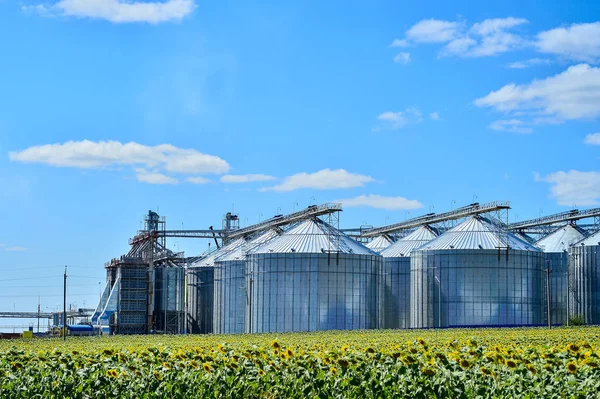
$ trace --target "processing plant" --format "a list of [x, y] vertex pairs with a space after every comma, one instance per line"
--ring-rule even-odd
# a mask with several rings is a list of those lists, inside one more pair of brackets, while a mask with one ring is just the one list
[[[224, 215], [221, 229], [167, 230], [165, 218], [152, 211], [147, 212], [144, 227], [129, 242], [130, 252], [106, 263], [107, 282], [92, 321], [116, 334], [168, 333], [173, 334], [245, 333], [392, 328], [437, 328], [477, 326], [526, 326], [568, 324], [572, 317], [579, 316], [585, 323], [600, 324], [600, 287], [598, 267], [600, 240], [600, 209], [573, 210], [532, 220], [508, 223], [509, 202], [496, 201], [484, 204], [475, 203], [443, 213], [431, 213], [386, 226], [339, 229], [341, 204], [314, 205], [288, 215], [278, 215], [257, 224], [240, 229], [238, 215], [229, 212]], [[167, 238], [210, 239], [215, 244], [212, 250], [192, 257], [167, 249]], [[581, 219], [593, 219], [593, 224], [577, 224]]]

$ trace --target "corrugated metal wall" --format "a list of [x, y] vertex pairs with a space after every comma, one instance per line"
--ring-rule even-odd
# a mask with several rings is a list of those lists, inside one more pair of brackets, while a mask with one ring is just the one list
[[417, 250], [411, 254], [411, 327], [417, 328], [473, 326], [503, 326], [540, 325], [544, 323], [544, 307], [545, 295], [543, 291], [544, 271], [544, 254], [540, 252], [509, 250], [507, 259], [506, 251], [490, 250]]
[[248, 332], [272, 332], [362, 329], [372, 329], [380, 327], [378, 281], [381, 272], [382, 258], [376, 255], [330, 254], [290, 253], [258, 253], [249, 255], [247, 266], [247, 286], [250, 292], [249, 309], [247, 318]]

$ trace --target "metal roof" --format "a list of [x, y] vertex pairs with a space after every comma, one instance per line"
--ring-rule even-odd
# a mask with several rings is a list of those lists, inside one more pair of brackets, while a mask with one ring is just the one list
[[508, 244], [509, 248], [515, 250], [522, 250], [539, 252], [540, 250], [532, 245], [510, 233], [504, 231], [500, 234], [507, 240], [507, 243], [503, 243], [499, 236], [498, 228], [488, 220], [480, 216], [472, 216], [461, 223], [420, 248], [419, 250], [480, 250], [504, 248]]
[[385, 235], [380, 235], [366, 245], [366, 247], [376, 252], [380, 252], [385, 249], [389, 247], [390, 245], [394, 243], [394, 242], [389, 236]]
[[512, 233], [517, 237], [531, 244], [533, 244], [537, 241], [536, 240], [527, 234], [519, 231], [516, 231]]
[[278, 228], [274, 228], [263, 232], [255, 237], [250, 239], [240, 246], [218, 258], [216, 262], [236, 261], [245, 259], [247, 252], [263, 244], [280, 235], [281, 230], [276, 229]]
[[597, 232], [582, 240], [576, 243], [575, 245], [593, 246], [600, 245], [600, 231]]
[[244, 238], [239, 238], [234, 240], [217, 250], [209, 254], [205, 257], [192, 264], [190, 267], [208, 267], [215, 266], [215, 261], [221, 257], [242, 246], [246, 241]]
[[537, 241], [535, 245], [545, 252], [561, 252], [568, 249], [568, 247], [582, 240], [586, 237], [585, 233], [576, 227], [570, 224], [568, 224], [559, 228], [547, 236]]
[[439, 236], [433, 229], [426, 225], [420, 227], [410, 234], [404, 237], [384, 250], [380, 254], [384, 257], [408, 257], [413, 250], [424, 245]]
[[348, 254], [353, 254], [376, 255], [376, 253], [317, 218], [313, 218], [304, 221], [277, 237], [249, 251], [250, 254], [271, 253], [326, 253], [330, 251], [336, 252], [336, 245], [337, 237], [339, 237], [339, 253]]

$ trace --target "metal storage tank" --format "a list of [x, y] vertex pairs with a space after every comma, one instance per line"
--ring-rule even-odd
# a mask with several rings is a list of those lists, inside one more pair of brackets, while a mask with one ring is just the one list
[[162, 266], [155, 268], [155, 304], [156, 310], [154, 314], [156, 318], [155, 323], [156, 329], [170, 333], [183, 333], [184, 293], [184, 268], [176, 266]]
[[599, 268], [600, 260], [600, 232], [597, 232], [572, 246], [569, 251], [568, 280], [569, 292], [570, 296], [569, 313], [572, 317], [578, 315], [583, 316], [585, 324], [600, 324], [600, 272]]
[[215, 292], [214, 303], [214, 308], [219, 312], [221, 316], [215, 319], [214, 328], [214, 333], [243, 333], [246, 331], [245, 326], [247, 303], [248, 301], [245, 277], [245, 268], [247, 252], [258, 246], [263, 244], [276, 237], [280, 234], [281, 230], [277, 229], [271, 229], [256, 236], [234, 250], [218, 258], [215, 263], [215, 282], [220, 288]]
[[553, 232], [545, 237], [537, 241], [535, 245], [545, 253], [546, 265], [551, 270], [550, 277], [550, 315], [552, 324], [567, 324], [567, 306], [568, 302], [567, 297], [568, 293], [567, 282], [568, 256], [568, 248], [586, 237], [585, 232], [573, 225], [568, 224], [557, 229]]
[[438, 235], [433, 229], [428, 226], [421, 226], [413, 232], [393, 244], [381, 252], [383, 259], [383, 268], [380, 285], [382, 290], [381, 311], [382, 328], [394, 329], [397, 328], [410, 328], [410, 253], [415, 249], [423, 245], [436, 238]]
[[344, 329], [378, 329], [378, 275], [381, 269], [382, 257], [319, 219], [315, 218], [301, 222], [283, 234], [249, 252], [247, 264], [246, 282], [249, 292], [247, 331], [252, 333]]
[[544, 272], [544, 254], [537, 248], [507, 232], [500, 230], [488, 220], [480, 216], [474, 216], [411, 253], [411, 328], [445, 327], [542, 325], [544, 321], [543, 313], [545, 297], [543, 290]]
[[536, 240], [536, 239], [533, 238], [525, 233], [519, 232], [513, 232], [513, 233], [516, 237], [521, 239], [531, 244], [535, 244]]
[[387, 235], [382, 235], [378, 236], [370, 242], [366, 244], [366, 247], [370, 249], [375, 252], [379, 253], [383, 250], [387, 248], [394, 243], [393, 239]]
[[217, 258], [242, 245], [246, 241], [242, 238], [240, 238], [214, 251], [190, 266], [187, 271], [187, 304], [188, 330], [192, 333], [200, 333], [204, 334], [213, 332], [213, 327], [214, 319], [219, 317], [219, 312], [214, 310], [214, 296], [217, 295], [218, 287], [215, 287], [214, 273], [215, 269], [215, 262]]

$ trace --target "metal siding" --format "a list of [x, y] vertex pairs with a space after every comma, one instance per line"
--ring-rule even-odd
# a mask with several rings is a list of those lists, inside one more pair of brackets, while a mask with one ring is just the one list
[[310, 219], [301, 223], [287, 231], [283, 234], [256, 248], [252, 249], [249, 253], [320, 253], [337, 249], [337, 240], [339, 237], [339, 252], [345, 253], [371, 255], [375, 255], [376, 253], [325, 223], [319, 219]]
[[214, 292], [214, 267], [202, 267], [200, 268], [192, 268], [188, 269], [188, 332], [199, 334], [213, 333], [213, 314]]
[[[566, 324], [567, 320], [567, 293], [568, 295], [567, 282], [568, 253], [563, 251], [564, 252], [557, 252], [545, 253], [546, 265], [550, 267], [551, 271], [550, 276], [550, 294], [551, 324]], [[547, 305], [545, 301], [545, 309]], [[547, 311], [545, 310], [545, 316]]]
[[597, 245], [589, 246], [576, 245], [570, 249], [569, 254], [568, 276], [569, 280], [570, 312], [570, 316], [583, 315], [585, 324], [600, 324], [600, 271], [598, 267], [600, 262], [600, 246]]
[[377, 237], [367, 244], [365, 246], [373, 251], [378, 252], [378, 253], [387, 248], [394, 243], [394, 241], [386, 235], [382, 235]]
[[383, 270], [381, 274], [381, 312], [382, 328], [390, 329], [405, 328], [410, 328], [410, 258], [406, 257], [388, 258], [383, 258]]
[[[448, 250], [453, 249], [460, 250], [475, 249], [479, 250], [494, 249], [508, 245], [512, 249], [516, 250], [535, 251], [540, 251], [535, 247], [514, 235], [514, 234], [503, 231], [499, 232], [497, 228], [488, 221], [478, 216], [474, 216], [467, 219], [460, 224], [436, 238], [420, 249], [437, 250]], [[507, 242], [503, 242], [502, 238], [506, 239]]]
[[378, 296], [378, 280], [381, 269], [381, 258], [375, 255], [340, 254], [338, 259], [335, 255], [317, 254], [279, 253], [272, 254], [258, 253], [249, 255], [247, 264], [246, 286], [251, 287], [248, 316], [249, 332], [273, 332], [310, 331], [340, 329], [371, 329], [379, 327], [378, 308], [380, 304]]
[[421, 227], [405, 237], [399, 240], [381, 252], [382, 257], [391, 257], [395, 258], [400, 257], [408, 257], [412, 251], [424, 245], [438, 237], [438, 236], [429, 226], [423, 226]]
[[543, 310], [545, 298], [543, 290], [544, 270], [544, 256], [541, 252], [509, 250], [507, 259], [506, 251], [488, 250], [417, 250], [411, 254], [411, 294], [410, 311], [412, 328], [487, 326], [505, 326], [538, 325], [544, 322]]
[[568, 249], [572, 245], [582, 240], [586, 237], [583, 231], [571, 225], [567, 225], [559, 228], [550, 234], [536, 242], [535, 245], [545, 252], [561, 252]]

